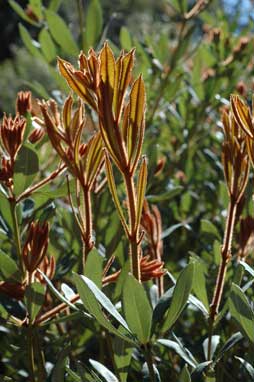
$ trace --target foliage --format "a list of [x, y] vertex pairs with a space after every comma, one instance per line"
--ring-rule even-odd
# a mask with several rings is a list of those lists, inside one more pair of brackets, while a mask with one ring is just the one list
[[[18, 92], [15, 117], [4, 115], [0, 126], [1, 156], [0, 181], [0, 329], [5, 335], [1, 336], [0, 374], [4, 381], [127, 381], [215, 381], [253, 379], [253, 332], [254, 320], [252, 287], [254, 274], [252, 253], [254, 228], [252, 190], [253, 140], [253, 115], [249, 105], [254, 69], [252, 56], [253, 20], [245, 20], [239, 12], [229, 17], [221, 2], [162, 1], [142, 12], [142, 1], [134, 5], [138, 20], [127, 2], [117, 2], [116, 8], [108, 1], [90, 0], [85, 7], [82, 1], [77, 2], [29, 0], [24, 8], [16, 0], [9, 0], [10, 9], [20, 17], [19, 32], [26, 54], [22, 54], [17, 62], [4, 64], [3, 87], [19, 91], [24, 83], [33, 92]], [[123, 25], [117, 27], [117, 16]], [[120, 13], [110, 17], [112, 10]]]

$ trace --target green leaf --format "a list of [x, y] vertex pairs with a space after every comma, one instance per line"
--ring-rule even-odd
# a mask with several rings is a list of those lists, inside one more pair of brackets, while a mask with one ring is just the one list
[[120, 379], [121, 382], [125, 382], [127, 381], [128, 371], [131, 360], [131, 358], [133, 350], [133, 346], [128, 343], [120, 338], [116, 336], [113, 340], [113, 351], [115, 364], [117, 368]]
[[204, 233], [211, 235], [220, 240], [221, 238], [221, 236], [216, 226], [208, 220], [204, 219], [202, 219], [201, 222], [201, 232]]
[[121, 333], [121, 331], [115, 328], [112, 324], [105, 316], [101, 308], [101, 305], [109, 313], [124, 327], [129, 331], [128, 325], [122, 317], [118, 312], [107, 296], [103, 294], [93, 282], [86, 277], [78, 274], [74, 274], [74, 279], [78, 292], [83, 303], [88, 312], [94, 316], [100, 325], [107, 329], [110, 332], [132, 343], [132, 341]]
[[120, 39], [121, 47], [126, 50], [128, 51], [132, 49], [132, 41], [131, 36], [128, 30], [125, 26], [122, 26], [120, 32]]
[[175, 351], [180, 357], [192, 367], [194, 368], [197, 366], [197, 362], [189, 350], [183, 346], [181, 342], [178, 340], [177, 342], [175, 341], [164, 339], [159, 339], [157, 342], [170, 349]]
[[7, 227], [3, 227], [6, 232], [8, 232], [10, 227], [12, 227], [13, 223], [11, 212], [10, 204], [7, 198], [2, 194], [0, 194], [0, 215], [2, 219], [3, 217], [4, 222], [1, 221], [2, 224], [0, 225], [8, 225]]
[[183, 188], [182, 186], [177, 186], [170, 189], [170, 190], [162, 194], [156, 195], [150, 195], [146, 196], [146, 198], [149, 202], [154, 203], [160, 202], [163, 201], [168, 201], [170, 200], [182, 192]]
[[89, 361], [93, 368], [108, 382], [119, 382], [117, 377], [107, 368], [102, 364], [94, 360], [90, 359], [89, 360]]
[[38, 156], [35, 150], [28, 145], [24, 145], [20, 150], [17, 157], [14, 168], [14, 190], [16, 195], [20, 194], [29, 187], [36, 176], [39, 170], [39, 161]]
[[254, 269], [250, 267], [251, 266], [244, 261], [240, 261], [239, 263], [253, 278], [254, 276]]
[[[191, 377], [193, 381], [198, 382], [196, 379], [198, 377], [202, 376], [203, 372], [212, 364], [212, 361], [206, 361], [199, 364], [198, 364], [191, 374]], [[202, 380], [203, 382], [203, 379]]]
[[72, 55], [77, 56], [79, 51], [76, 43], [74, 40], [69, 28], [68, 27], [65, 22], [59, 15], [54, 12], [50, 10], [46, 10], [45, 12], [48, 25], [49, 29], [50, 32], [55, 41], [59, 44], [63, 51], [69, 55]]
[[51, 0], [50, 2], [49, 9], [55, 12], [57, 12], [63, 0]]
[[49, 63], [56, 59], [56, 51], [54, 43], [47, 29], [45, 28], [43, 28], [40, 33], [39, 36], [39, 40], [41, 48], [42, 51], [46, 59]]
[[235, 319], [239, 325], [241, 330], [246, 337], [252, 342], [254, 342], [254, 332], [253, 328], [254, 322], [254, 314], [251, 308], [247, 298], [244, 293], [240, 287], [233, 283], [231, 287], [231, 291], [230, 295], [229, 306], [230, 312]]
[[[150, 372], [146, 361], [143, 365], [142, 370], [142, 374], [143, 376], [142, 381], [145, 382], [150, 382], [151, 380]], [[154, 382], [161, 382], [161, 380], [159, 372], [155, 364], [153, 362], [152, 366], [154, 373]]]
[[100, 290], [102, 287], [102, 283], [103, 263], [103, 258], [95, 248], [90, 251], [90, 252], [86, 262], [85, 268], [85, 272], [84, 273], [86, 277], [94, 282]]
[[11, 257], [6, 254], [0, 249], [0, 274], [1, 278], [5, 281], [15, 281], [20, 282], [21, 280], [21, 274], [19, 269], [16, 263]]
[[152, 309], [149, 302], [145, 291], [143, 285], [136, 280], [133, 275], [128, 275], [124, 284], [123, 289], [123, 307], [125, 315], [126, 320], [129, 326], [132, 331], [137, 337], [139, 341], [143, 344], [145, 344], [149, 341], [151, 328], [152, 318]]
[[73, 379], [70, 381], [75, 382], [82, 382], [82, 381], [81, 377], [77, 375], [74, 371], [70, 369], [68, 365], [67, 365], [65, 369], [68, 375], [69, 376]]
[[162, 326], [162, 332], [169, 330], [176, 321], [182, 312], [187, 302], [190, 293], [192, 288], [194, 271], [195, 267], [194, 263], [190, 263], [181, 273], [177, 280], [174, 290], [171, 303], [164, 322]]
[[164, 293], [160, 298], [153, 311], [152, 324], [152, 332], [154, 332], [154, 330], [157, 324], [161, 324], [165, 313], [168, 309], [170, 305], [170, 302], [172, 298], [174, 289], [174, 286], [173, 286]]
[[[212, 359], [220, 340], [220, 336], [218, 335], [213, 335], [211, 339], [211, 353], [210, 355]], [[208, 346], [209, 340], [207, 337], [203, 342], [203, 352], [204, 350], [205, 359], [208, 360]]]
[[241, 340], [243, 339], [243, 335], [239, 332], [235, 333], [225, 342], [225, 343], [219, 351], [216, 357], [215, 358], [215, 362], [216, 362], [221, 359], [223, 355], [227, 352], [237, 343]]
[[193, 291], [196, 295], [201, 302], [202, 300], [202, 302], [207, 309], [209, 309], [209, 304], [206, 285], [206, 274], [207, 272], [206, 265], [203, 260], [192, 252], [190, 252], [191, 256], [191, 258], [195, 260], [195, 265], [193, 281]]
[[248, 362], [242, 358], [235, 356], [234, 358], [240, 361], [240, 362], [248, 373], [249, 373], [250, 376], [252, 381], [254, 381], [254, 367]]
[[40, 53], [39, 48], [39, 43], [31, 38], [31, 37], [27, 29], [21, 24], [19, 24], [19, 30], [21, 38], [25, 46], [31, 55], [35, 57], [40, 59], [40, 60], [44, 61], [44, 58], [42, 54]]
[[45, 286], [42, 284], [38, 282], [34, 282], [26, 287], [25, 296], [25, 302], [29, 316], [29, 317], [33, 322], [40, 310], [45, 300]]
[[92, 47], [94, 47], [101, 34], [102, 30], [103, 22], [102, 9], [99, 0], [91, 0], [91, 1], [88, 7], [85, 20], [85, 25], [86, 27], [84, 35], [85, 37], [86, 50], [87, 50]]
[[51, 378], [51, 382], [57, 382], [64, 381], [65, 379], [65, 371], [67, 364], [68, 360], [68, 356], [70, 353], [72, 349], [72, 348], [70, 345], [61, 350], [59, 354], [58, 353], [57, 361], [52, 371]]
[[176, 230], [179, 228], [183, 227], [188, 230], [192, 230], [191, 229], [190, 225], [185, 222], [186, 223], [178, 223], [171, 226], [164, 230], [161, 235], [161, 239], [163, 239], [169, 236]]
[[179, 377], [179, 382], [191, 382], [191, 377], [189, 372], [188, 367], [189, 366], [185, 365], [181, 372], [180, 376]]
[[[67, 306], [71, 307], [73, 310], [78, 311], [79, 311], [79, 309], [61, 294], [55, 287], [51, 281], [44, 273], [39, 270], [39, 271], [44, 278], [53, 294], [61, 301], [67, 304]], [[87, 314], [84, 314], [88, 317], [91, 318], [91, 316]]]
[[9, 0], [9, 4], [16, 13], [24, 20], [29, 23], [33, 25], [38, 25], [38, 23], [28, 17], [24, 10], [17, 2], [13, 0]]
[[34, 13], [38, 18], [39, 20], [43, 18], [42, 7], [42, 0], [30, 0], [29, 2], [30, 6]]
[[50, 96], [46, 90], [44, 86], [37, 81], [31, 81], [33, 82], [25, 81], [25, 80], [23, 81], [24, 85], [28, 86], [29, 89], [33, 90], [34, 93], [47, 100], [48, 99], [50, 99]]

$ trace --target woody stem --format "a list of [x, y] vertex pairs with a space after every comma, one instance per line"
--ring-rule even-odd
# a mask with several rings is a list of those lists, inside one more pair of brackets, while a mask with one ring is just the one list
[[84, 232], [85, 230], [83, 241], [84, 239], [83, 250], [83, 267], [85, 270], [85, 266], [87, 259], [87, 257], [89, 253], [93, 247], [92, 234], [92, 219], [91, 198], [91, 193], [89, 187], [83, 187], [83, 191], [84, 211]]
[[124, 175], [125, 184], [127, 193], [128, 203], [128, 209], [130, 225], [130, 235], [129, 239], [130, 243], [129, 245], [131, 264], [131, 271], [133, 275], [139, 282], [141, 281], [140, 266], [140, 243], [138, 243], [138, 227], [136, 227], [136, 197], [135, 193], [136, 193], [133, 176], [129, 172]]
[[19, 258], [21, 272], [23, 277], [25, 276], [25, 269], [22, 256], [22, 252], [20, 235], [18, 221], [16, 209], [16, 201], [14, 196], [12, 196], [9, 200], [11, 213], [13, 225], [13, 232], [16, 249], [18, 258]]
[[214, 292], [212, 302], [210, 306], [209, 328], [208, 349], [208, 360], [210, 359], [211, 355], [212, 336], [214, 323], [216, 316], [218, 313], [219, 308], [223, 292], [228, 263], [230, 262], [231, 256], [231, 249], [233, 233], [235, 222], [237, 206], [237, 202], [231, 197], [228, 208], [228, 212], [225, 231], [223, 244], [221, 252], [221, 261], [218, 273]]

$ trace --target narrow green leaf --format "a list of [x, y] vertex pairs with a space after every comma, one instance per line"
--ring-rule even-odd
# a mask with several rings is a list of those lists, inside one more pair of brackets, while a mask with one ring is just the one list
[[133, 343], [133, 341], [121, 333], [121, 331], [115, 328], [109, 320], [105, 316], [102, 310], [101, 305], [122, 325], [128, 328], [127, 324], [118, 312], [110, 301], [96, 286], [93, 282], [85, 277], [80, 275], [74, 274], [74, 278], [77, 289], [81, 299], [84, 305], [88, 312], [94, 316], [98, 323], [109, 331], [109, 332], [119, 336], [129, 342]]
[[139, 341], [143, 344], [145, 344], [149, 341], [151, 328], [152, 318], [152, 309], [149, 302], [145, 291], [143, 285], [136, 280], [133, 275], [128, 275], [124, 284], [123, 289], [123, 294], [122, 298], [123, 302], [123, 306], [126, 320], [129, 326], [132, 331], [137, 337]]
[[[196, 381], [196, 378], [202, 376], [203, 372], [212, 364], [212, 361], [204, 361], [206, 362], [201, 362], [203, 363], [198, 364], [191, 374], [191, 377], [193, 381]], [[202, 380], [203, 382], [203, 379]]]
[[16, 13], [24, 20], [29, 23], [33, 25], [37, 25], [39, 24], [35, 21], [29, 18], [22, 7], [15, 1], [13, 0], [9, 0], [9, 4]]
[[[110, 314], [128, 331], [130, 331], [128, 326], [126, 322], [116, 309], [115, 307], [105, 294], [99, 289], [93, 281], [82, 275], [80, 275], [74, 274], [76, 281], [79, 281], [77, 287], [81, 288], [81, 284], [83, 286], [83, 290], [85, 290], [86, 289], [88, 293], [92, 293], [92, 294], [98, 303], [99, 302], [106, 311]], [[82, 300], [82, 295], [81, 298]]]
[[0, 275], [3, 281], [15, 281], [20, 282], [21, 280], [21, 274], [16, 263], [11, 257], [6, 254], [0, 249]]
[[133, 346], [129, 344], [125, 341], [118, 337], [113, 338], [113, 348], [114, 360], [120, 377], [120, 381], [122, 382], [126, 382], [127, 380], [129, 365], [130, 365], [133, 348]]
[[253, 331], [254, 314], [251, 308], [247, 298], [244, 293], [240, 287], [233, 283], [231, 287], [231, 292], [230, 296], [229, 305], [230, 312], [235, 319], [239, 325], [241, 330], [246, 337], [252, 342], [254, 342], [254, 329]]
[[150, 195], [146, 196], [146, 199], [150, 201], [148, 202], [155, 203], [163, 201], [168, 201], [170, 200], [182, 192], [183, 188], [182, 186], [176, 186], [166, 192], [162, 194], [156, 195]]
[[125, 26], [122, 26], [120, 32], [120, 39], [121, 47], [127, 51], [131, 50], [132, 46], [132, 41], [131, 36], [128, 30]]
[[89, 254], [88, 258], [87, 259], [85, 267], [85, 271], [84, 273], [86, 277], [94, 282], [100, 290], [102, 287], [102, 283], [103, 263], [103, 258], [98, 252], [96, 248], [94, 248]]
[[39, 20], [41, 20], [43, 18], [42, 5], [42, 0], [29, 0], [29, 4], [32, 10]]
[[71, 55], [77, 56], [79, 52], [76, 42], [74, 40], [69, 28], [68, 27], [65, 22], [59, 15], [54, 12], [50, 10], [46, 10], [45, 12], [48, 25], [49, 29], [50, 32], [55, 41], [59, 44], [63, 51], [68, 54]]
[[[147, 362], [145, 362], [142, 367], [142, 376], [143, 374], [142, 382], [150, 382], [151, 380], [150, 372], [148, 367]], [[152, 365], [154, 373], [154, 382], [161, 382], [161, 380], [159, 372], [155, 364], [153, 363]]]
[[82, 380], [80, 376], [72, 370], [70, 369], [68, 365], [67, 365], [65, 369], [69, 377], [70, 376], [72, 378], [72, 382], [82, 382]]
[[88, 7], [85, 20], [85, 34], [84, 32], [85, 38], [86, 48], [87, 50], [92, 47], [94, 47], [97, 41], [100, 37], [102, 30], [103, 22], [102, 9], [99, 0], [91, 0], [91, 1]]
[[189, 350], [182, 345], [180, 341], [177, 342], [175, 341], [164, 339], [159, 339], [157, 342], [170, 349], [175, 351], [180, 357], [192, 367], [194, 368], [197, 366], [197, 362]]
[[[79, 311], [79, 309], [67, 299], [56, 289], [51, 281], [44, 273], [39, 270], [39, 271], [44, 278], [53, 294], [61, 301], [65, 303], [74, 310], [77, 311]], [[86, 314], [87, 317], [91, 318], [91, 316]]]
[[[212, 359], [220, 340], [220, 336], [218, 335], [213, 335], [211, 339], [211, 353], [210, 355]], [[204, 350], [205, 359], [208, 360], [208, 346], [209, 340], [207, 337], [203, 342], [203, 352]]]
[[21, 24], [19, 24], [19, 30], [21, 38], [25, 46], [31, 55], [43, 61], [44, 59], [43, 55], [40, 53], [39, 48], [39, 43], [31, 38], [31, 37], [27, 29]]
[[176, 321], [182, 312], [187, 302], [190, 293], [192, 288], [194, 271], [194, 263], [190, 263], [181, 273], [177, 280], [175, 288], [173, 293], [171, 305], [170, 306], [163, 325], [162, 328], [162, 332], [169, 330]]
[[188, 367], [189, 366], [185, 365], [181, 372], [180, 376], [179, 377], [179, 382], [191, 382], [191, 377], [189, 372]]
[[228, 351], [237, 343], [241, 340], [243, 339], [243, 335], [239, 332], [235, 333], [225, 342], [225, 343], [219, 351], [216, 357], [215, 358], [215, 362], [216, 362], [221, 359], [222, 356]]
[[32, 182], [38, 173], [39, 169], [39, 161], [38, 156], [35, 150], [31, 147], [27, 145], [24, 145], [19, 152], [15, 163], [14, 170], [14, 190], [16, 195], [20, 194], [31, 185]]
[[91, 359], [89, 359], [89, 361], [93, 368], [108, 382], [119, 382], [118, 378], [106, 367], [102, 364], [101, 363]]
[[25, 293], [25, 301], [29, 316], [29, 317], [33, 322], [40, 310], [44, 302], [45, 298], [45, 286], [39, 282], [35, 282], [27, 286]]
[[168, 309], [170, 305], [170, 302], [172, 298], [174, 289], [174, 286], [173, 286], [164, 293], [160, 298], [153, 311], [152, 326], [152, 331], [154, 332], [156, 325], [159, 324], [161, 325], [165, 313]]
[[51, 378], [51, 382], [57, 382], [64, 381], [65, 379], [65, 369], [67, 365], [68, 357], [72, 349], [70, 345], [61, 350], [59, 354], [58, 353], [57, 361], [52, 371]]
[[201, 231], [202, 233], [206, 233], [211, 235], [220, 240], [221, 238], [221, 236], [216, 226], [208, 220], [204, 219], [202, 219], [201, 222]]
[[254, 277], [254, 269], [248, 264], [244, 261], [240, 261], [239, 264], [241, 264], [242, 267], [253, 277]]
[[207, 271], [205, 262], [198, 256], [192, 252], [190, 252], [190, 253], [192, 257], [195, 261], [195, 267], [193, 281], [193, 291], [198, 298], [204, 305], [208, 310], [209, 308], [209, 304], [206, 285], [206, 273]]
[[63, 0], [51, 0], [49, 5], [49, 9], [55, 12], [57, 12]]
[[240, 361], [240, 362], [248, 373], [249, 373], [250, 376], [252, 381], [254, 381], [254, 367], [248, 362], [242, 358], [235, 356], [234, 358]]
[[191, 230], [191, 228], [189, 224], [185, 223], [179, 223], [175, 224], [166, 229], [162, 232], [161, 239], [163, 239], [169, 236], [176, 230], [179, 228], [183, 227], [184, 228], [188, 230]]
[[46, 59], [49, 63], [56, 59], [56, 49], [53, 41], [47, 29], [45, 28], [43, 28], [40, 33], [39, 36], [39, 40], [41, 48], [42, 51]]

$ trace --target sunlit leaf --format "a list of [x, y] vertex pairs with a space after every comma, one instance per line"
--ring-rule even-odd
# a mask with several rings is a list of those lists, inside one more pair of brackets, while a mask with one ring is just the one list
[[144, 289], [143, 285], [138, 282], [132, 275], [128, 275], [124, 284], [123, 289], [123, 294], [122, 299], [125, 317], [128, 324], [133, 333], [136, 335], [141, 344], [145, 344], [149, 341], [152, 319], [152, 310]]
[[56, 59], [56, 51], [54, 43], [47, 29], [45, 28], [43, 29], [42, 29], [39, 35], [39, 40], [41, 48], [42, 51], [47, 61], [50, 62]]
[[60, 45], [64, 52], [65, 52], [70, 55], [74, 55], [74, 56], [78, 55], [78, 48], [74, 39], [70, 31], [70, 30], [63, 19], [57, 14], [51, 10], [46, 10], [45, 12], [46, 18], [50, 32], [55, 41]]

